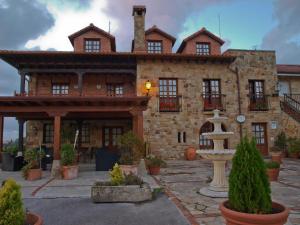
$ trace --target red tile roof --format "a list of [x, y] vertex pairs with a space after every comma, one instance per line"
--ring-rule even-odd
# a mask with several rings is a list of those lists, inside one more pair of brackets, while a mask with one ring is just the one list
[[184, 39], [181, 44], [177, 51], [177, 53], [178, 53], [182, 52], [187, 42], [200, 35], [200, 34], [204, 34], [208, 36], [218, 42], [222, 45], [225, 43], [222, 39], [218, 37], [209, 31], [204, 27], [203, 28], [191, 35]]
[[300, 65], [294, 65], [280, 64], [275, 65], [277, 66], [277, 73], [295, 74], [300, 74]]
[[97, 27], [92, 23], [90, 25], [74, 33], [69, 36], [69, 39], [73, 46], [74, 46], [74, 39], [79, 36], [89, 31], [94, 31], [110, 39], [111, 43], [111, 47], [112, 51], [116, 51], [115, 37], [107, 32]]
[[171, 35], [160, 29], [155, 25], [153, 26], [147, 30], [145, 31], [145, 35], [149, 34], [153, 32], [155, 32], [160, 34], [168, 39], [172, 41], [172, 46], [173, 46], [176, 40], [176, 38]]

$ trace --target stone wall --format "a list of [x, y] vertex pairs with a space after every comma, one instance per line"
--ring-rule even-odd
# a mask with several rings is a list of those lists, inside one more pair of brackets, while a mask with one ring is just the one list
[[295, 120], [287, 114], [284, 112], [282, 112], [281, 115], [282, 126], [282, 130], [285, 132], [288, 137], [295, 137], [299, 138], [300, 136], [300, 123]]
[[[275, 91], [275, 85], [277, 81], [275, 63], [275, 52], [241, 51], [233, 51], [226, 54], [237, 55], [238, 59], [232, 65], [216, 63], [202, 63], [179, 61], [138, 61], [137, 70], [137, 89], [138, 95], [146, 95], [143, 84], [149, 79], [154, 86], [150, 92], [151, 99], [149, 103], [148, 110], [144, 112], [144, 132], [145, 140], [150, 142], [152, 152], [161, 154], [165, 158], [183, 158], [184, 150], [187, 146], [199, 147], [199, 132], [206, 119], [212, 115], [212, 112], [203, 112], [202, 85], [203, 79], [221, 79], [221, 92], [226, 95], [225, 100], [226, 111], [223, 114], [229, 118], [225, 125], [227, 131], [233, 131], [236, 135], [229, 140], [229, 148], [234, 148], [239, 141], [239, 125], [236, 121], [236, 117], [239, 113], [238, 108], [237, 76], [233, 70], [236, 66], [241, 69], [239, 71], [240, 81], [242, 114], [246, 115], [246, 122], [242, 125], [243, 135], [247, 134], [252, 135], [251, 130], [251, 124], [255, 122], [261, 122], [269, 124], [267, 129], [269, 146], [271, 146], [275, 136], [279, 132], [279, 128], [272, 130], [269, 121], [277, 121], [279, 127], [280, 119], [280, 110], [278, 97], [271, 96]], [[178, 94], [182, 96], [182, 110], [179, 112], [159, 112], [158, 107], [158, 84], [159, 78], [178, 78]], [[248, 93], [249, 95], [248, 79], [261, 79], [265, 80], [266, 88], [266, 94], [270, 95], [270, 110], [263, 112], [251, 112], [248, 110], [249, 100]], [[187, 139], [186, 143], [178, 143], [177, 136], [178, 132], [186, 132]]]

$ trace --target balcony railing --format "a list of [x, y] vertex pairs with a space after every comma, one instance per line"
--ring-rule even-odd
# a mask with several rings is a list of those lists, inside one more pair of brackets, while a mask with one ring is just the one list
[[222, 111], [225, 111], [225, 95], [221, 94], [216, 94], [204, 93], [202, 94], [203, 100], [203, 110], [206, 111], [210, 111], [216, 109], [218, 109]]
[[249, 95], [249, 101], [250, 99], [249, 106], [249, 110], [252, 111], [267, 111], [269, 110], [269, 106], [268, 95]]
[[182, 98], [181, 96], [167, 97], [158, 96], [158, 108], [160, 112], [180, 112], [181, 110], [181, 106]]

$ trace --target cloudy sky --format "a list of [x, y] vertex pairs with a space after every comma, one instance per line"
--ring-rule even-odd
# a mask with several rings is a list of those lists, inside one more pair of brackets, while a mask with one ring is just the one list
[[[178, 38], [173, 51], [177, 49], [182, 39], [203, 27], [205, 27], [226, 41], [223, 51], [228, 48], [259, 49], [277, 50], [277, 63], [300, 64], [300, 28], [299, 24], [300, 14], [300, 0], [294, 0], [165, 0], [0, 0], [0, 49], [29, 50], [27, 49], [42, 50], [73, 50], [67, 36], [92, 23], [108, 32], [110, 21], [111, 27], [111, 33], [116, 37], [117, 51], [129, 51], [133, 34], [132, 5], [137, 4], [143, 4], [147, 6], [146, 23], [146, 29], [154, 24]], [[0, 61], [0, 95], [12, 95], [14, 90], [18, 90], [19, 82], [17, 73], [15, 69]], [[15, 119], [5, 119], [5, 140], [17, 137]]]

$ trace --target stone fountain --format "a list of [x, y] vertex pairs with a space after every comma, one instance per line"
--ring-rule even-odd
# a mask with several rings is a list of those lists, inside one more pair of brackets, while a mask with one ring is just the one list
[[208, 138], [213, 140], [214, 145], [214, 149], [208, 150], [197, 150], [197, 153], [204, 158], [212, 160], [214, 169], [213, 172], [213, 179], [209, 186], [200, 189], [200, 194], [211, 197], [217, 197], [226, 198], [228, 195], [228, 183], [225, 172], [225, 166], [226, 162], [232, 159], [235, 153], [235, 149], [224, 149], [224, 140], [228, 138], [233, 135], [233, 132], [224, 132], [221, 128], [222, 122], [224, 122], [229, 118], [220, 116], [220, 110], [214, 110], [214, 116], [211, 118], [209, 118], [206, 120], [214, 124], [214, 132], [204, 133], [202, 135]]

